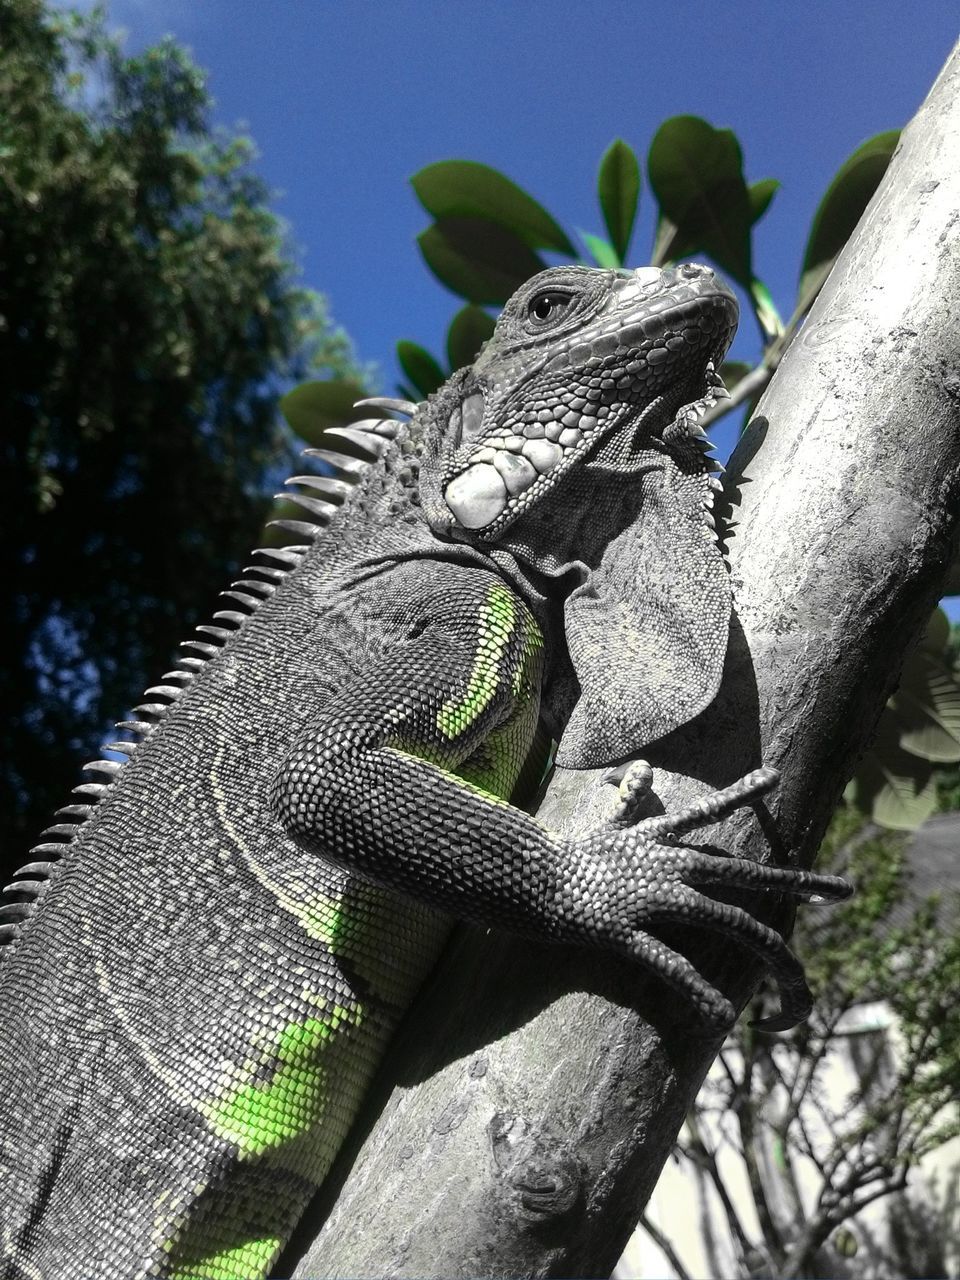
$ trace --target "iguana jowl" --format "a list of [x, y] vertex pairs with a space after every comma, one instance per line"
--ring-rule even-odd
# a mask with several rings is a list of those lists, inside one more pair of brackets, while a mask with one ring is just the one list
[[329, 434], [343, 452], [313, 451], [342, 478], [297, 477], [310, 545], [260, 552], [224, 609], [126, 727], [140, 742], [128, 764], [87, 766], [106, 779], [84, 785], [19, 876], [0, 924], [7, 945], [0, 952], [0, 1278], [189, 1276], [213, 1280], [265, 1275], [332, 1160], [395, 1024], [437, 955], [452, 915], [624, 953], [649, 966], [690, 999], [692, 1017], [723, 1027], [734, 1015], [726, 999], [648, 929], [677, 920], [721, 930], [763, 956], [780, 981], [784, 1024], [806, 1015], [809, 998], [799, 966], [775, 932], [701, 890], [711, 883], [842, 897], [841, 880], [709, 855], [670, 842], [769, 789], [776, 775], [764, 769], [682, 813], [636, 820], [643, 771], [628, 774], [619, 813], [585, 839], [564, 840], [507, 801], [523, 773], [542, 767], [542, 743], [562, 731], [559, 762], [579, 769], [617, 762], [699, 712], [715, 695], [725, 654], [731, 595], [709, 517], [713, 490], [695, 406], [720, 391], [715, 369], [736, 326], [736, 301], [705, 267], [622, 272], [557, 267], [533, 279], [509, 301], [483, 354], [414, 412], [411, 423], [377, 420]]

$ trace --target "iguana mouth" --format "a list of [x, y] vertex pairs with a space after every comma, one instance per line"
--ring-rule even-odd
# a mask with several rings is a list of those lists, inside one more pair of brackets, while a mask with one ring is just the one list
[[[707, 440], [699, 419], [728, 393], [717, 371], [736, 324], [736, 301], [722, 286], [652, 315], [625, 322], [619, 348], [603, 360], [592, 358], [583, 368], [583, 393], [552, 401], [549, 384], [543, 393], [544, 407], [523, 422], [484, 434], [444, 488], [444, 501], [461, 527], [486, 539], [498, 536], [542, 491], [618, 431], [629, 430], [631, 441], [663, 439], [669, 428], [681, 425], [701, 448]], [[465, 402], [475, 423], [483, 414], [483, 400], [476, 393]]]
[[684, 379], [668, 389], [643, 409], [635, 421], [635, 439], [650, 438], [664, 439], [667, 434], [679, 439], [679, 429], [682, 428], [697, 441], [707, 439], [700, 420], [722, 400], [729, 398], [729, 393], [717, 369], [723, 354], [717, 354], [709, 359], [695, 377]]

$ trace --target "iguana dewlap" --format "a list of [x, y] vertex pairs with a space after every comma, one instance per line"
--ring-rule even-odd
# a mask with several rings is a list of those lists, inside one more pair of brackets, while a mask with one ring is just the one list
[[627, 272], [553, 268], [512, 297], [481, 357], [415, 410], [409, 424], [376, 418], [329, 435], [331, 477], [297, 477], [297, 498], [310, 520], [286, 525], [305, 545], [259, 552], [228, 601], [125, 727], [138, 743], [128, 764], [99, 763], [13, 883], [0, 925], [0, 1280], [157, 1276], [214, 1280], [265, 1276], [332, 1160], [394, 1027], [437, 955], [454, 916], [630, 955], [682, 991], [695, 1018], [723, 1027], [735, 1013], [725, 998], [648, 930], [678, 920], [720, 929], [764, 957], [781, 982], [784, 1024], [806, 1015], [809, 998], [799, 966], [776, 933], [698, 887], [723, 883], [840, 897], [842, 881], [715, 856], [670, 842], [771, 787], [775, 774], [761, 770], [683, 814], [634, 820], [646, 781], [628, 773], [620, 810], [602, 830], [565, 840], [507, 801], [525, 769], [535, 777], [549, 733], [560, 737], [559, 761], [580, 769], [620, 761], [699, 712], [717, 692], [731, 613], [729, 587], [709, 516], [714, 490], [695, 407], [722, 391], [715, 371], [737, 323], [734, 296], [704, 267]]

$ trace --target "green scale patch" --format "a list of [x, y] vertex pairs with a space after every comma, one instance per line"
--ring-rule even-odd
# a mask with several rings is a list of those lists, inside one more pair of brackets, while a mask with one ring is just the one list
[[375, 1056], [356, 1034], [363, 1016], [335, 1004], [326, 1015], [288, 1024], [253, 1052], [239, 1073], [242, 1078], [215, 1101], [200, 1108], [213, 1132], [231, 1146], [255, 1177], [246, 1180], [246, 1190], [259, 1185], [261, 1203], [251, 1212], [242, 1193], [233, 1200], [230, 1189], [200, 1188], [193, 1215], [168, 1244], [170, 1280], [249, 1280], [266, 1274], [289, 1231], [304, 1208], [304, 1193], [291, 1188], [317, 1185], [327, 1171], [353, 1119], [375, 1063]]
[[446, 737], [454, 741], [476, 722], [493, 700], [504, 672], [506, 655], [517, 624], [517, 603], [512, 593], [505, 587], [498, 584], [490, 588], [487, 600], [480, 608], [478, 618], [479, 636], [476, 654], [465, 692], [459, 697], [447, 701], [437, 714], [437, 728]]
[[326, 1066], [324, 1056], [341, 1023], [356, 1025], [360, 1017], [336, 1005], [326, 1018], [314, 1018], [287, 1026], [279, 1034], [266, 1059], [275, 1063], [272, 1079], [267, 1083], [252, 1083], [239, 1086], [216, 1103], [203, 1109], [207, 1119], [217, 1133], [235, 1144], [243, 1156], [257, 1155], [282, 1146], [311, 1128], [326, 1109]]

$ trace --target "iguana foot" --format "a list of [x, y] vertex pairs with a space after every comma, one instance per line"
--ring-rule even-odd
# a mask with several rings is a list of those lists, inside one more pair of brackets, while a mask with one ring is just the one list
[[[714, 899], [701, 890], [709, 886], [779, 891], [812, 901], [836, 901], [850, 896], [851, 886], [840, 878], [789, 868], [781, 868], [674, 844], [681, 835], [720, 820], [770, 790], [780, 777], [774, 769], [763, 768], [679, 811], [643, 819], [627, 830], [608, 827], [572, 844], [572, 852], [580, 855], [575, 894], [582, 894], [581, 927], [599, 945], [611, 945], [656, 972], [691, 1001], [703, 1021], [718, 1031], [731, 1026], [737, 1016], [731, 1003], [702, 977], [690, 962], [645, 930], [645, 925], [686, 924], [714, 930], [747, 947], [762, 959], [779, 983], [781, 1011], [759, 1024], [766, 1030], [784, 1030], [808, 1016], [812, 1003], [802, 967], [778, 933], [739, 907]], [[646, 790], [641, 769], [620, 803], [620, 809], [634, 807]]]

